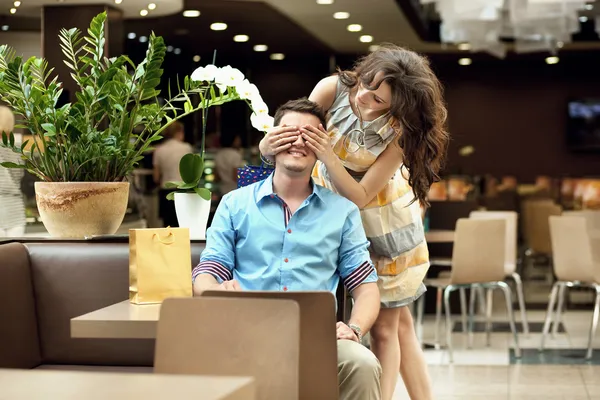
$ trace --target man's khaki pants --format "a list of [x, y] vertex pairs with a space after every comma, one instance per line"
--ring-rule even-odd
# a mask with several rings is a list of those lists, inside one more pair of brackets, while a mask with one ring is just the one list
[[347, 340], [337, 340], [338, 362], [339, 400], [381, 400], [381, 389], [380, 385], [381, 369], [379, 361], [371, 351], [362, 345], [353, 341]]

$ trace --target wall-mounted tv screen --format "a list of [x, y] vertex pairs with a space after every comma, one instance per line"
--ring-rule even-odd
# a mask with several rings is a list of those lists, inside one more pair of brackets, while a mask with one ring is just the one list
[[568, 103], [567, 142], [569, 149], [576, 151], [600, 151], [600, 98], [595, 99], [582, 99], [570, 100]]

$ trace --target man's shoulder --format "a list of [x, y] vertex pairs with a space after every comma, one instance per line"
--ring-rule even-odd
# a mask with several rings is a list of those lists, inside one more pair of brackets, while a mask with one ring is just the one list
[[319, 186], [319, 195], [322, 199], [326, 207], [338, 210], [347, 210], [348, 212], [356, 210], [359, 210], [355, 203], [349, 200], [345, 197], [325, 187]]

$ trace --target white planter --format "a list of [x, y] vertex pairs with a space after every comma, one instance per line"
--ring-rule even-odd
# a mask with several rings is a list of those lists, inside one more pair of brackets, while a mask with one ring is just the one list
[[177, 217], [179, 226], [183, 228], [189, 228], [190, 232], [190, 239], [195, 240], [204, 240], [206, 237], [206, 231], [211, 205], [211, 200], [205, 200], [195, 193], [175, 193], [174, 198]]

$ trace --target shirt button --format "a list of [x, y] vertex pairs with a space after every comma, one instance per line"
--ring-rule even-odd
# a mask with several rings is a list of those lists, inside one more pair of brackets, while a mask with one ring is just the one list
[[288, 233], [292, 233], [292, 230], [290, 229], [287, 230]]
[[289, 289], [286, 287], [284, 287], [283, 290], [286, 291]]
[[285, 262], [287, 263], [289, 261], [288, 258], [285, 258], [284, 261]]
[[274, 198], [274, 195], [270, 195], [270, 198]]

